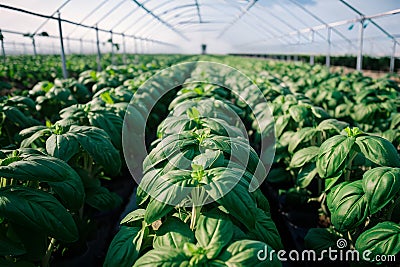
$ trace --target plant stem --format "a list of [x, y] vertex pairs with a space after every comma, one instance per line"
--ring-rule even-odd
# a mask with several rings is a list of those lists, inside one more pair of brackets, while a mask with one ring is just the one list
[[351, 173], [352, 163], [357, 154], [356, 152], [353, 152], [347, 160], [345, 168], [345, 181], [350, 181], [350, 177]]
[[56, 240], [55, 238], [51, 238], [50, 243], [47, 250], [45, 255], [42, 260], [42, 267], [48, 267], [49, 265], [49, 263], [51, 256], [53, 250], [56, 242]]
[[192, 213], [190, 227], [191, 230], [194, 230], [196, 222], [196, 218], [197, 220], [196, 215], [197, 217], [196, 212], [196, 207], [194, 202], [193, 201], [192, 209]]

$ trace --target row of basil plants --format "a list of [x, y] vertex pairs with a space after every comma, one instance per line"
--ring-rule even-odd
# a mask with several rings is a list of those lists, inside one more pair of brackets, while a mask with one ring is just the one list
[[[94, 216], [100, 211], [109, 211], [119, 207], [122, 203], [121, 197], [103, 186], [104, 182], [118, 177], [123, 166], [121, 134], [125, 110], [136, 89], [154, 70], [129, 67], [108, 68], [102, 72], [83, 72], [78, 80], [72, 79], [63, 80], [57, 79], [53, 82], [41, 82], [28, 92], [4, 98], [1, 105], [2, 122], [1, 126], [2, 148], [0, 152], [0, 175], [1, 179], [0, 194], [0, 238], [1, 266], [48, 266], [52, 259], [52, 254], [71, 256], [73, 251], [84, 252], [86, 242], [95, 234], [96, 223]], [[149, 120], [158, 121], [158, 117], [154, 115]], [[162, 108], [153, 114], [165, 112]]]
[[[237, 97], [228, 90], [216, 85], [200, 83], [186, 83], [169, 106], [170, 114], [158, 127], [157, 134], [158, 139], [154, 141], [150, 152], [143, 162], [143, 177], [138, 187], [136, 197], [139, 208], [128, 214], [121, 222], [121, 228], [111, 243], [104, 266], [250, 266], [281, 265], [275, 256], [264, 261], [258, 257], [261, 251], [283, 249], [279, 234], [271, 217], [268, 201], [259, 189], [251, 192], [250, 188], [256, 175], [260, 179], [266, 175], [265, 169], [260, 167], [258, 155], [248, 142], [245, 128], [240, 126], [239, 121], [244, 112], [231, 102]], [[202, 72], [205, 79], [212, 80], [212, 71], [203, 69], [199, 66], [192, 72]]]
[[[326, 223], [325, 227], [311, 229], [305, 238], [306, 248], [313, 249], [318, 253], [330, 248], [337, 248], [336, 243], [338, 239], [343, 238], [347, 241], [347, 246], [340, 249], [356, 249], [360, 252], [371, 250], [370, 259], [374, 259], [375, 255], [397, 255], [400, 251], [400, 217], [398, 212], [400, 205], [400, 160], [398, 148], [399, 116], [396, 106], [400, 92], [389, 81], [387, 87], [376, 84], [364, 89], [358, 88], [361, 94], [354, 97], [373, 99], [368, 105], [376, 105], [384, 111], [386, 130], [371, 134], [362, 131], [353, 125], [360, 125], [358, 120], [341, 121], [330, 116], [336, 113], [318, 106], [304, 94], [292, 91], [280, 80], [266, 72], [264, 75], [258, 75], [258, 83], [269, 103], [261, 103], [256, 106], [256, 113], [262, 114], [266, 108], [271, 108], [275, 119], [275, 129], [266, 127], [265, 131], [275, 131], [277, 141], [273, 167], [266, 180], [285, 194], [287, 208], [306, 211], [310, 202], [316, 202], [320, 205], [319, 213]], [[376, 127], [375, 123], [381, 119], [380, 113], [374, 113], [366, 106], [358, 106], [358, 113], [367, 113], [373, 127], [366, 127], [370, 129]], [[326, 96], [331, 89], [318, 88], [319, 94]], [[255, 140], [259, 140], [260, 129], [254, 124]], [[248, 92], [243, 97], [251, 99], [252, 93]], [[389, 134], [393, 135], [390, 141], [384, 138]], [[388, 92], [397, 96], [388, 98]], [[302, 224], [298, 221], [290, 221], [295, 224]], [[348, 104], [349, 109], [356, 106]], [[375, 101], [376, 97], [382, 101]], [[316, 186], [312, 187], [313, 182]]]

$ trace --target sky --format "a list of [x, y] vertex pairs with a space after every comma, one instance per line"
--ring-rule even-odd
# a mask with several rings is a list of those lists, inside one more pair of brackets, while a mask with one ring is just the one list
[[[317, 54], [356, 54], [359, 48], [358, 42], [361, 23], [349, 23], [334, 28], [331, 32], [331, 45], [329, 49], [327, 29], [299, 33], [298, 29], [305, 29], [323, 24], [346, 20], [356, 19], [360, 16], [338, 0], [260, 0], [251, 6], [248, 0], [197, 0], [199, 6], [197, 10], [196, 0], [88, 0], [83, 1], [73, 0], [2, 0], [1, 4], [52, 16], [63, 3], [67, 2], [60, 10], [61, 18], [108, 30], [99, 34], [101, 52], [111, 52], [110, 37], [119, 47], [119, 51], [165, 53], [200, 53], [202, 44], [206, 44], [208, 53]], [[32, 40], [19, 34], [13, 34], [8, 31], [23, 33], [46, 32], [54, 38], [38, 36], [35, 39], [37, 53], [59, 53], [60, 47], [58, 22], [54, 20], [45, 22], [45, 19], [13, 11], [0, 7], [0, 28], [3, 32], [6, 53], [33, 53]], [[62, 23], [62, 30], [67, 53], [96, 53], [96, 34], [95, 30]], [[363, 53], [378, 56], [390, 55], [393, 50], [393, 41], [380, 31], [370, 22], [365, 22], [363, 32], [364, 36]], [[373, 15], [393, 10], [400, 9], [400, 0], [345, 0], [365, 15]], [[400, 37], [400, 14], [373, 20], [391, 34]], [[135, 40], [131, 37], [122, 37], [109, 31], [135, 37], [154, 39], [169, 43], [169, 46]], [[400, 56], [400, 45], [396, 50], [396, 57]]]

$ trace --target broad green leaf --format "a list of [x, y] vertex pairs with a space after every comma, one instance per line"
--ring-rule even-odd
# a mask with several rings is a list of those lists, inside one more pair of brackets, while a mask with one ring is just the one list
[[270, 214], [260, 209], [257, 209], [256, 222], [255, 228], [250, 230], [248, 234], [249, 239], [253, 239], [259, 241], [261, 241], [267, 244], [274, 249], [277, 250], [283, 249], [283, 247], [280, 236], [275, 224], [270, 215]]
[[336, 175], [340, 171], [346, 167], [343, 164], [352, 149], [355, 142], [355, 137], [348, 137], [341, 135], [337, 135], [330, 138], [323, 143], [320, 148], [316, 163], [318, 173], [321, 178], [328, 178]]
[[155, 148], [151, 150], [151, 151], [148, 155], [144, 160], [143, 165], [143, 171], [146, 172], [153, 168], [158, 164], [164, 161], [170, 159], [174, 155], [179, 152], [183, 153], [186, 150], [193, 150], [197, 149], [199, 143], [195, 136], [193, 132], [184, 132], [182, 133], [170, 135], [160, 141]]
[[105, 211], [112, 210], [119, 207], [122, 203], [122, 200], [120, 196], [113, 192], [111, 192], [106, 188], [102, 186], [94, 186], [96, 187], [91, 187], [86, 189], [86, 197], [85, 202], [89, 205], [100, 211]]
[[323, 191], [327, 192], [333, 187], [334, 187], [339, 180], [342, 175], [342, 172], [339, 172], [339, 174], [337, 176], [325, 179], [325, 190]]
[[367, 136], [363, 135], [356, 138], [356, 143], [359, 147], [362, 154], [368, 159], [377, 164], [381, 166], [396, 167], [400, 167], [400, 158], [397, 152], [395, 147], [387, 140], [383, 138], [376, 136]]
[[75, 242], [78, 238], [78, 230], [72, 217], [62, 205], [58, 201], [58, 200], [49, 194], [40, 190], [29, 188], [14, 186], [12, 187], [0, 188], [0, 216], [7, 217], [10, 221], [24, 226], [30, 228], [42, 231], [59, 240], [67, 242]]
[[218, 255], [225, 246], [230, 243], [233, 236], [233, 232], [232, 230], [233, 224], [227, 215], [221, 212], [217, 212], [218, 210], [213, 211], [202, 214], [197, 222], [195, 235], [199, 245], [206, 250], [206, 255], [208, 259], [212, 259], [218, 256]]
[[293, 120], [297, 122], [297, 123], [302, 122], [307, 118], [309, 117], [310, 110], [307, 106], [299, 105], [294, 105], [289, 108], [289, 113], [293, 119]]
[[266, 181], [272, 184], [285, 184], [290, 183], [292, 182], [292, 178], [290, 174], [291, 173], [285, 170], [286, 169], [279, 167], [275, 167], [277, 168], [273, 168], [270, 170], [266, 179]]
[[355, 246], [358, 251], [363, 252], [367, 250], [372, 252], [370, 255], [371, 260], [377, 255], [397, 255], [400, 251], [400, 225], [389, 221], [379, 223], [372, 228], [364, 232], [357, 238]]
[[362, 181], [363, 181], [363, 189], [365, 193], [365, 196], [368, 202], [369, 210], [370, 214], [373, 214], [379, 211], [393, 200], [395, 196], [399, 193], [400, 189], [400, 168], [382, 167], [376, 167], [378, 168], [371, 169], [364, 173]]
[[155, 236], [153, 241], [153, 245], [154, 249], [162, 250], [165, 248], [182, 249], [184, 244], [188, 242], [191, 243], [195, 243], [194, 233], [193, 233], [188, 225], [179, 219], [171, 216], [166, 219], [156, 231]]
[[345, 128], [349, 126], [350, 125], [346, 122], [340, 121], [336, 119], [325, 119], [327, 120], [323, 120], [317, 127], [317, 129], [322, 131], [333, 130], [339, 133]]
[[54, 157], [58, 158], [67, 162], [76, 154], [79, 152], [79, 144], [75, 137], [75, 136], [72, 135], [67, 133], [66, 134], [62, 134], [60, 135], [56, 134], [52, 134], [46, 141], [46, 150], [48, 154]]
[[89, 118], [90, 124], [103, 130], [107, 133], [115, 147], [120, 150], [122, 149], [122, 131], [123, 119], [114, 113], [106, 110], [94, 110]]
[[204, 170], [206, 169], [218, 167], [222, 167], [224, 164], [224, 157], [223, 153], [219, 150], [206, 150], [205, 152], [193, 158], [192, 163], [192, 165], [198, 165], [202, 166]]
[[13, 162], [6, 166], [0, 166], [0, 177], [12, 178], [24, 181], [30, 181], [47, 182], [61, 198], [62, 203], [66, 205], [68, 208], [76, 210], [80, 208], [83, 204], [85, 194], [82, 182], [77, 173], [67, 164], [63, 161], [52, 157], [31, 155], [33, 156], [27, 156], [21, 157], [21, 160]]
[[213, 177], [211, 182], [203, 187], [214, 200], [228, 210], [228, 212], [242, 223], [249, 229], [255, 228], [256, 216], [256, 204], [254, 199], [249, 192], [249, 183], [240, 182], [241, 174], [236, 171], [232, 171], [228, 169], [222, 168], [222, 171], [218, 173]]
[[290, 120], [290, 116], [286, 115], [281, 115], [283, 116], [280, 116], [276, 119], [275, 124], [276, 133], [276, 137], [280, 137], [284, 131], [287, 125], [289, 124]]
[[294, 154], [292, 158], [289, 166], [291, 167], [289, 168], [299, 168], [306, 164], [307, 163], [314, 160], [318, 155], [319, 151], [319, 147], [314, 146], [310, 146], [299, 150]]
[[152, 187], [150, 188], [151, 192], [148, 192], [152, 197], [146, 209], [145, 217], [145, 221], [149, 224], [159, 219], [164, 216], [189, 195], [192, 190], [194, 186], [190, 171], [177, 170], [173, 170], [164, 175], [158, 177]]
[[297, 179], [296, 184], [302, 188], [306, 188], [311, 182], [317, 174], [316, 164], [313, 162], [309, 163], [308, 163], [302, 167], [297, 175]]
[[338, 231], [344, 232], [353, 230], [355, 228], [365, 222], [366, 218], [368, 214], [368, 203], [363, 191], [361, 179], [356, 181], [351, 183], [344, 182], [340, 184], [334, 188], [332, 190], [327, 196], [327, 201], [328, 207], [331, 213], [331, 219], [332, 223]]
[[114, 237], [109, 247], [104, 263], [104, 267], [132, 266], [136, 260], [139, 256], [141, 245], [143, 238], [143, 231], [141, 227], [132, 227], [122, 226], [118, 232]]
[[85, 151], [91, 156], [96, 163], [102, 166], [105, 172], [109, 174], [115, 175], [120, 172], [121, 165], [121, 161], [119, 151], [115, 148], [111, 142], [109, 137], [105, 131], [95, 127], [85, 126], [77, 126], [73, 125], [70, 128], [68, 133], [75, 135], [77, 140]]
[[186, 256], [184, 252], [180, 250], [169, 248], [164, 248], [161, 250], [151, 250], [142, 256], [134, 263], [133, 267], [178, 267], [189, 266], [189, 262], [190, 258]]
[[144, 219], [145, 211], [145, 209], [137, 209], [129, 213], [122, 219], [120, 223], [121, 225], [132, 226], [141, 226]]
[[[23, 148], [30, 147], [32, 143], [41, 137], [47, 135], [51, 134], [51, 130], [49, 129], [45, 126], [32, 126], [34, 127], [27, 128], [21, 131], [19, 134], [25, 140], [22, 140], [20, 147]], [[28, 136], [30, 137], [25, 137]]]
[[303, 142], [310, 142], [311, 140], [317, 132], [315, 129], [316, 128], [308, 127], [304, 127], [291, 136], [290, 142], [288, 148], [289, 153], [293, 153], [299, 145]]
[[323, 250], [327, 250], [330, 248], [337, 248], [337, 242], [341, 237], [333, 232], [331, 229], [327, 228], [311, 228], [307, 233], [307, 234], [304, 239], [306, 249], [310, 249], [314, 250], [317, 254], [318, 255], [320, 255]]
[[391, 120], [390, 128], [392, 129], [396, 129], [396, 128], [398, 129], [400, 122], [400, 113], [392, 113]]
[[270, 259], [270, 253], [273, 249], [263, 242], [250, 240], [242, 240], [232, 243], [217, 259], [224, 261], [227, 266], [243, 267], [250, 266], [254, 267], [271, 266], [282, 266], [275, 253], [272, 254], [274, 258]]

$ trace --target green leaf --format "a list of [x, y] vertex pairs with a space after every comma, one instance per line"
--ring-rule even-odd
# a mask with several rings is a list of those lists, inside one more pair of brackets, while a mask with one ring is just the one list
[[20, 161], [15, 161], [6, 166], [0, 166], [0, 177], [12, 178], [24, 181], [32, 181], [47, 182], [52, 188], [61, 198], [62, 203], [66, 205], [68, 208], [76, 210], [80, 208], [83, 204], [85, 194], [82, 182], [77, 173], [67, 164], [63, 161], [52, 157], [44, 156], [37, 156], [33, 155], [31, 156], [23, 156]]
[[256, 209], [257, 209], [255, 201], [249, 192], [249, 183], [242, 181], [240, 182], [241, 177], [240, 172], [229, 169], [222, 168], [219, 172], [216, 171], [220, 168], [215, 168], [213, 171], [214, 176], [209, 184], [202, 186], [212, 198], [218, 203], [228, 210], [229, 213], [245, 225], [249, 229], [255, 228], [256, 217]]
[[75, 242], [78, 238], [78, 230], [72, 217], [62, 205], [52, 196], [48, 193], [36, 189], [14, 186], [12, 187], [0, 188], [0, 216], [6, 217], [12, 222], [17, 223], [29, 228], [37, 229], [38, 231], [42, 231], [59, 240], [67, 242]]
[[395, 147], [387, 140], [383, 138], [376, 136], [358, 136], [356, 139], [356, 143], [359, 147], [362, 154], [368, 159], [377, 164], [381, 166], [396, 167], [400, 167], [400, 158]]
[[306, 188], [311, 182], [317, 174], [316, 164], [313, 162], [309, 163], [308, 163], [304, 166], [300, 170], [297, 176], [297, 179], [296, 184], [302, 188]]
[[310, 146], [299, 150], [294, 154], [292, 158], [289, 166], [291, 167], [289, 168], [299, 168], [306, 164], [307, 163], [314, 160], [318, 155], [319, 151], [319, 147], [314, 146]]
[[206, 150], [205, 152], [200, 154], [193, 158], [192, 163], [192, 165], [198, 165], [202, 166], [204, 170], [207, 169], [218, 167], [220, 167], [224, 165], [224, 157], [223, 153], [219, 150]]
[[323, 120], [317, 127], [317, 129], [322, 131], [333, 130], [339, 133], [345, 128], [348, 127], [349, 124], [346, 122], [340, 121], [336, 119], [325, 119], [327, 120]]
[[201, 118], [200, 115], [199, 110], [194, 107], [192, 107], [186, 110], [188, 118], [192, 120], [197, 121]]
[[290, 183], [292, 182], [292, 178], [289, 172], [283, 168], [279, 167], [275, 168], [272, 168], [268, 174], [266, 181], [272, 184], [283, 184]]
[[328, 178], [336, 175], [339, 171], [343, 170], [346, 166], [342, 165], [348, 156], [355, 142], [355, 138], [351, 137], [347, 137], [342, 135], [337, 135], [330, 138], [323, 143], [320, 148], [318, 157], [316, 163], [318, 173], [321, 178]]
[[[273, 266], [281, 266], [281, 262], [277, 259], [276, 254], [273, 254], [272, 260], [269, 256], [272, 248], [263, 242], [250, 240], [241, 240], [233, 243], [217, 258], [224, 261], [227, 266], [234, 266], [241, 267], [250, 266], [254, 267]], [[260, 255], [261, 259], [257, 259]], [[262, 257], [266, 258], [264, 259]]]
[[75, 137], [75, 136], [72, 135], [67, 133], [66, 134], [62, 134], [60, 135], [56, 134], [52, 134], [46, 141], [46, 150], [48, 154], [54, 157], [58, 158], [67, 162], [76, 154], [79, 152], [79, 144]]
[[373, 214], [379, 211], [393, 200], [400, 190], [400, 168], [382, 167], [376, 167], [378, 168], [371, 169], [364, 173], [362, 181], [363, 181], [363, 189], [365, 193], [365, 196], [368, 201], [370, 214]]
[[308, 127], [304, 127], [291, 136], [290, 142], [288, 148], [289, 153], [293, 153], [298, 146], [303, 142], [307, 142], [311, 141], [311, 140], [317, 132], [315, 129], [316, 128]]
[[153, 245], [154, 249], [162, 250], [166, 248], [183, 249], [183, 245], [188, 242], [193, 244], [195, 241], [194, 234], [188, 225], [179, 219], [175, 217], [168, 217], [161, 225], [159, 229], [157, 230], [154, 238]]
[[276, 120], [275, 125], [276, 133], [276, 137], [280, 137], [289, 123], [290, 121], [290, 116], [288, 115], [282, 115], [284, 116], [279, 116]]
[[189, 266], [189, 257], [185, 255], [183, 251], [175, 249], [168, 248], [164, 248], [161, 250], [152, 250], [148, 252], [138, 259], [132, 267], [178, 267]]
[[289, 108], [289, 113], [293, 119], [293, 120], [297, 122], [297, 123], [302, 122], [307, 118], [309, 117], [310, 110], [307, 106], [301, 105], [294, 105]]
[[100, 110], [96, 110], [92, 111], [89, 117], [90, 124], [103, 130], [107, 133], [115, 147], [120, 150], [122, 149], [122, 133], [123, 119], [114, 113], [107, 110], [102, 109]]
[[255, 228], [250, 230], [248, 234], [249, 238], [254, 240], [261, 241], [267, 244], [275, 250], [279, 250], [283, 249], [283, 247], [280, 236], [275, 224], [272, 219], [270, 214], [260, 209], [257, 209], [256, 222]]
[[70, 127], [69, 133], [74, 134], [77, 140], [83, 148], [83, 149], [89, 153], [89, 154], [97, 164], [101, 165], [106, 173], [115, 175], [115, 174], [119, 173], [121, 166], [121, 160], [119, 152], [113, 145], [110, 140], [110, 138], [104, 130], [95, 127], [85, 126], [76, 126], [74, 125]]
[[355, 228], [365, 222], [366, 218], [368, 214], [368, 203], [366, 198], [365, 198], [361, 179], [351, 183], [345, 182], [338, 185], [327, 195], [327, 201], [328, 207], [331, 212], [331, 219], [332, 223], [338, 231], [344, 232], [353, 230]]
[[337, 242], [341, 237], [333, 232], [331, 229], [327, 228], [311, 228], [307, 233], [307, 234], [304, 239], [306, 249], [310, 249], [314, 250], [317, 254], [317, 255], [321, 255], [322, 251], [327, 250], [330, 248], [336, 248], [337, 246]]
[[122, 219], [120, 223], [121, 225], [132, 226], [141, 226], [144, 219], [145, 211], [145, 209], [136, 209], [128, 214]]
[[206, 250], [206, 255], [208, 259], [212, 259], [218, 256], [221, 250], [228, 244], [229, 244], [233, 236], [233, 229], [232, 231], [233, 224], [229, 218], [222, 212], [216, 212], [219, 210], [213, 210], [215, 211], [204, 213], [202, 214], [197, 222], [195, 235], [199, 245]]
[[143, 238], [143, 231], [141, 227], [132, 227], [122, 226], [118, 232], [113, 239], [109, 247], [104, 263], [104, 267], [132, 266], [135, 262], [139, 256], [141, 246]]
[[367, 250], [371, 251], [370, 257], [372, 260], [374, 256], [379, 255], [397, 255], [400, 251], [400, 225], [393, 222], [386, 221], [378, 224], [372, 228], [362, 233], [358, 238], [355, 245], [358, 251], [363, 252]]
[[112, 210], [118, 207], [122, 204], [122, 200], [120, 196], [113, 192], [111, 192], [106, 188], [102, 186], [95, 186], [86, 189], [86, 203], [94, 208], [99, 210], [101, 211], [105, 211]]
[[149, 203], [146, 209], [145, 217], [145, 221], [149, 224], [159, 219], [164, 216], [183, 200], [185, 198], [189, 195], [192, 190], [194, 185], [191, 175], [191, 171], [177, 170], [172, 170], [166, 174], [159, 177], [155, 180], [150, 192], [147, 193], [152, 196], [156, 196], [156, 198], [151, 198]]

